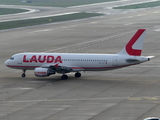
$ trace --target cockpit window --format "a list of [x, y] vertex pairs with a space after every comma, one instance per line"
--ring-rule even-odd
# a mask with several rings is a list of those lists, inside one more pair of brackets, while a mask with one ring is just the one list
[[11, 57], [10, 60], [14, 60], [14, 57]]

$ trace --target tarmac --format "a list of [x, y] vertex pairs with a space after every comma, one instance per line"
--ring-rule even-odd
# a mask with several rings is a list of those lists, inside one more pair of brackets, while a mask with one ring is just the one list
[[[0, 41], [0, 114], [0, 120], [142, 120], [147, 117], [153, 116], [160, 117], [160, 63], [160, 57], [159, 53], [160, 49], [160, 33], [160, 8], [158, 7], [143, 10], [131, 12], [123, 14], [111, 15], [64, 22], [14, 29], [2, 31], [0, 33], [1, 38]], [[110, 54], [118, 53], [125, 45], [136, 31], [142, 28], [147, 30], [147, 31], [144, 43], [142, 55], [145, 56], [156, 56], [148, 62], [134, 66], [111, 71], [89, 72], [82, 73], [82, 78], [75, 78], [73, 73], [68, 74], [69, 78], [68, 80], [60, 80], [60, 74], [53, 75], [45, 78], [38, 78], [34, 76], [33, 71], [26, 71], [26, 78], [21, 78], [22, 71], [8, 68], [3, 63], [14, 54], [22, 52], [49, 52], [72, 53], [103, 53]]]

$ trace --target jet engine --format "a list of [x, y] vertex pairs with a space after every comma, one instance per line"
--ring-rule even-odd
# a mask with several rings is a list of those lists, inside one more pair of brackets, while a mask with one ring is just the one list
[[51, 68], [44, 68], [38, 67], [40, 68], [35, 68], [34, 72], [35, 76], [40, 77], [46, 77], [51, 75], [56, 73], [54, 72], [56, 71], [49, 69]]

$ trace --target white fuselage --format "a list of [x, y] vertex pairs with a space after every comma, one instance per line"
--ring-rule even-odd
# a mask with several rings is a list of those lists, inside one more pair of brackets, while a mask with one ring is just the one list
[[[107, 70], [116, 69], [132, 65], [141, 63], [142, 62], [148, 61], [148, 58], [140, 56], [124, 56], [116, 54], [86, 54], [60, 53], [20, 53], [12, 56], [10, 60], [9, 58], [5, 63], [7, 66], [12, 68], [19, 69], [25, 69], [32, 70], [38, 67], [49, 66], [53, 66], [57, 64], [60, 66], [65, 66], [72, 68], [72, 71], [96, 71]], [[126, 61], [129, 59], [136, 59], [140, 61], [128, 62]]]
[[139, 29], [135, 34], [120, 52], [116, 54], [88, 54], [68, 53], [21, 53], [13, 55], [11, 58], [5, 61], [5, 65], [8, 67], [18, 69], [22, 69], [23, 73], [21, 76], [24, 77], [26, 76], [25, 73], [26, 70], [34, 70], [34, 72], [35, 76], [40, 77], [46, 77], [52, 75], [56, 73], [60, 73], [63, 74], [60, 79], [66, 79], [69, 77], [65, 74], [71, 72], [76, 72], [74, 77], [81, 77], [81, 75], [80, 71], [96, 71], [111, 70], [129, 66], [139, 64], [150, 60], [150, 58], [141, 56], [145, 32], [145, 29]]

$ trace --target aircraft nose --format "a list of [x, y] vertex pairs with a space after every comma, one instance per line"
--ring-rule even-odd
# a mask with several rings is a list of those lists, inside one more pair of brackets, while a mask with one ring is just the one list
[[9, 60], [6, 60], [4, 64], [7, 66], [8, 64], [9, 66]]

